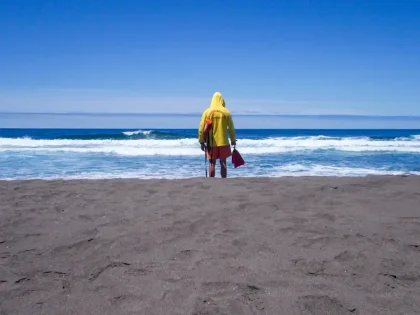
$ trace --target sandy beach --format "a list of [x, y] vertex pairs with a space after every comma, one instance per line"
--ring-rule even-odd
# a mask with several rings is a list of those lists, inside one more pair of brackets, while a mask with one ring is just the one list
[[420, 314], [420, 177], [387, 176], [383, 177], [343, 178], [219, 179], [162, 180], [22, 181], [0, 181], [0, 315], [55, 314], [189, 314], [193, 315], [226, 314]]

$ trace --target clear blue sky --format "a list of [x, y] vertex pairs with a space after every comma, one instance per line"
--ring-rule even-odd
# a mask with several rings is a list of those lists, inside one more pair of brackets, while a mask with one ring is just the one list
[[420, 115], [420, 1], [415, 0], [283, 1], [246, 1], [194, 0], [188, 1], [78, 0], [0, 0], [0, 111], [29, 112], [200, 112], [208, 105], [213, 92], [220, 91], [225, 97], [229, 108], [235, 112], [251, 111], [302, 114]]

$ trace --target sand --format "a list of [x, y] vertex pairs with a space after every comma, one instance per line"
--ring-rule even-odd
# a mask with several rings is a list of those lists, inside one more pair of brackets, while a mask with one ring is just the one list
[[242, 179], [201, 179], [181, 180], [9, 181], [0, 181], [0, 315], [27, 314], [152, 314], [286, 314], [420, 314], [420, 177], [402, 177]]

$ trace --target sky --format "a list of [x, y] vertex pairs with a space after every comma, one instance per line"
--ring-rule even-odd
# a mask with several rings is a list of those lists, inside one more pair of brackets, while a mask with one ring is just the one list
[[0, 112], [41, 113], [85, 112], [94, 113], [200, 113], [207, 107], [214, 92], [219, 90], [225, 98], [227, 107], [234, 113], [253, 113], [323, 115], [420, 115], [420, 0], [282, 1], [161, 0], [157, 1], [107, 0], [48, 0], [0, 0]]
[[[113, 128], [124, 129], [141, 129], [145, 130], [154, 129], [198, 129], [201, 114], [187, 114], [183, 115], [163, 114], [45, 114], [0, 114], [0, 138], [2, 133], [1, 128], [48, 128], [65, 129], [69, 128], [84, 129], [96, 128], [103, 129]], [[420, 117], [403, 117], [385, 116], [381, 117], [369, 116], [328, 116], [294, 115], [287, 116], [275, 115], [247, 115], [234, 115], [234, 123], [239, 135], [241, 129], [410, 129], [415, 130], [415, 134], [420, 133]]]

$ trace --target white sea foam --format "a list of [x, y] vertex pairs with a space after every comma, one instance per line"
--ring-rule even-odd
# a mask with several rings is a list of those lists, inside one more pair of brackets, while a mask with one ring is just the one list
[[[294, 177], [307, 176], [359, 177], [374, 175], [420, 175], [420, 172], [412, 171], [413, 172], [394, 171], [379, 169], [348, 167], [330, 166], [318, 164], [307, 165], [296, 163], [291, 163], [280, 166], [265, 169], [255, 168], [248, 169], [243, 168], [230, 172], [229, 177], [233, 178], [238, 177], [269, 177], [273, 178], [290, 176]], [[15, 176], [8, 178], [0, 178], [4, 180], [30, 179], [59, 180], [57, 179], [70, 180], [87, 179], [91, 180], [98, 179], [181, 179], [199, 177], [203, 177], [203, 168], [193, 168], [189, 167], [180, 167], [175, 170], [170, 168], [165, 168], [147, 167], [140, 170], [132, 171], [109, 170], [90, 172], [80, 172], [76, 174], [63, 174]]]
[[287, 164], [280, 166], [275, 167], [275, 172], [271, 175], [275, 177], [288, 176], [333, 176], [337, 177], [348, 176], [354, 176], [361, 177], [359, 176], [378, 175], [403, 175], [407, 174], [414, 175], [420, 175], [420, 172], [414, 172], [392, 171], [381, 169], [360, 168], [354, 167], [332, 166], [316, 164], [307, 165], [299, 164]]
[[[168, 155], [191, 156], [203, 154], [200, 150], [196, 139], [159, 140], [155, 139], [123, 140], [38, 140], [27, 138], [0, 138], [0, 152], [8, 151], [21, 152], [63, 152], [86, 153], [97, 153], [132, 156]], [[311, 137], [291, 137], [259, 139], [243, 139], [238, 141], [238, 148], [242, 154], [271, 154], [304, 151], [325, 150], [334, 150], [352, 152], [361, 152], [420, 153], [420, 135], [408, 139], [382, 140], [373, 140], [365, 137], [355, 138], [333, 138], [321, 136]]]
[[150, 130], [138, 130], [136, 131], [129, 131], [123, 132], [124, 135], [129, 136], [141, 134], [146, 135], [146, 136], [151, 134], [152, 131]]

